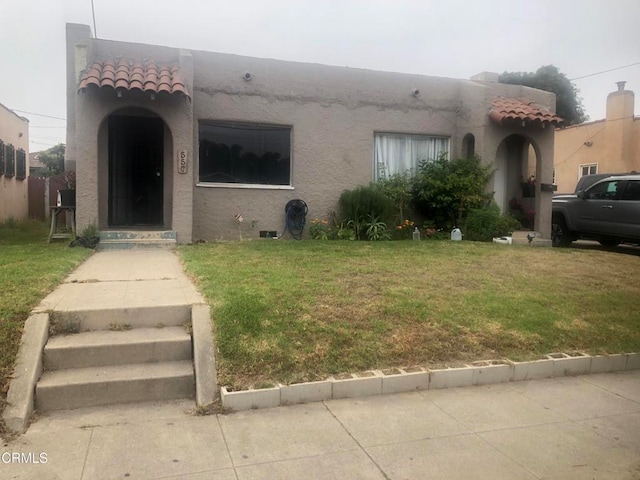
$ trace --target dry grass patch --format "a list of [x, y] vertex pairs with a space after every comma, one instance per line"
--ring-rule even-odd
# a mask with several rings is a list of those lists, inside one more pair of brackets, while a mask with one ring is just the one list
[[553, 351], [581, 350], [595, 353], [640, 351], [640, 331], [635, 306], [640, 290], [636, 279], [640, 257], [604, 251], [569, 249], [548, 249], [465, 242], [428, 241], [422, 242], [256, 242], [209, 244], [180, 248], [184, 262], [212, 306], [219, 357], [219, 381], [240, 388], [266, 381], [288, 382], [319, 379], [336, 373], [506, 357], [517, 359], [532, 358]]

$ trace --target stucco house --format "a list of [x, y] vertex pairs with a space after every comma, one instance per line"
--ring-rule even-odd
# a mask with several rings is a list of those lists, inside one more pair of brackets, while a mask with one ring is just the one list
[[606, 101], [606, 119], [588, 122], [557, 130], [555, 142], [555, 177], [559, 192], [573, 192], [578, 179], [584, 175], [600, 173], [624, 173], [634, 171], [640, 172], [640, 117], [636, 117], [634, 113], [635, 92], [625, 89], [626, 82], [617, 82], [617, 90], [609, 94]]
[[23, 219], [28, 217], [28, 186], [27, 181], [28, 171], [29, 121], [6, 107], [0, 103], [0, 223], [10, 218]]
[[550, 237], [551, 192], [540, 185], [552, 183], [554, 129], [562, 120], [555, 115], [555, 94], [529, 88], [497, 83], [497, 74], [486, 73], [464, 80], [356, 69], [93, 39], [88, 26], [71, 24], [67, 26], [68, 103], [67, 168], [77, 169], [77, 221], [79, 229], [94, 221], [101, 231], [143, 229], [175, 232], [179, 243], [239, 238], [236, 213], [245, 219], [243, 238], [259, 237], [259, 231], [283, 231], [285, 204], [294, 198], [306, 201], [310, 218], [326, 216], [335, 207], [341, 191], [373, 181], [381, 172], [395, 173], [446, 151], [450, 158], [475, 154], [497, 167], [489, 190], [494, 191], [497, 203], [506, 211], [510, 198], [521, 196], [521, 179], [526, 176], [530, 145], [536, 155], [536, 228], [545, 239]]

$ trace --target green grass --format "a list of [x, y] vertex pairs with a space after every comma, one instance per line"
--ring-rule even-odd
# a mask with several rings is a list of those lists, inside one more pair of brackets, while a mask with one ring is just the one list
[[76, 266], [91, 254], [90, 250], [79, 248], [69, 248], [67, 242], [47, 243], [48, 225], [42, 222], [29, 220], [30, 221], [8, 221], [0, 225], [0, 411], [6, 395], [9, 378], [11, 374], [19, 346], [24, 323], [30, 311]]
[[290, 382], [319, 379], [339, 372], [498, 358], [525, 359], [556, 351], [585, 351], [591, 353], [611, 353], [640, 351], [640, 318], [636, 306], [640, 291], [637, 273], [640, 269], [640, 257], [596, 250], [535, 248], [466, 242], [432, 241], [415, 242], [255, 242], [207, 244], [179, 248], [183, 261], [211, 305], [219, 356], [218, 363], [220, 381], [237, 389], [266, 382]]

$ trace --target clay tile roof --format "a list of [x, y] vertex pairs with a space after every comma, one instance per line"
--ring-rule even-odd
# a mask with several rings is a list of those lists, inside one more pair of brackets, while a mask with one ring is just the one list
[[153, 93], [165, 92], [169, 94], [176, 93], [190, 97], [180, 74], [179, 66], [147, 62], [135, 59], [108, 59], [100, 62], [96, 61], [87, 69], [80, 79], [79, 90], [87, 89], [91, 84], [99, 88], [106, 87], [115, 89], [138, 90]]
[[558, 126], [565, 121], [554, 113], [532, 102], [525, 99], [519, 99], [500, 97], [496, 97], [492, 99], [492, 107], [489, 116], [492, 120], [499, 124], [503, 124], [512, 121], [538, 124], [543, 126], [550, 125]]

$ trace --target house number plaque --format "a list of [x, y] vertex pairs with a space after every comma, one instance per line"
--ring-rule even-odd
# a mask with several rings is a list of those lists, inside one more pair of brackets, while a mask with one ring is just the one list
[[177, 169], [179, 174], [187, 174], [188, 170], [188, 151], [186, 150], [179, 150], [178, 152], [178, 156]]

